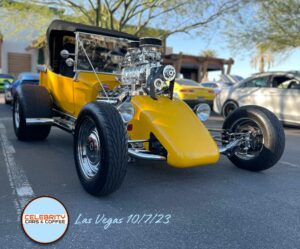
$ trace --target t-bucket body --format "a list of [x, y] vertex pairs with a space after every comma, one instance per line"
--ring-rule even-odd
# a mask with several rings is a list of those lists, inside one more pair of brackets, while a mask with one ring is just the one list
[[[99, 29], [95, 30], [86, 30], [84, 25], [73, 27], [64, 23], [54, 22], [48, 32], [48, 68], [41, 73], [40, 79], [41, 85], [47, 88], [53, 99], [54, 104], [58, 110], [76, 119], [86, 104], [105, 98], [105, 93], [114, 89], [121, 84], [118, 78], [118, 64], [105, 65], [105, 56], [98, 56], [93, 55], [96, 44], [101, 44], [100, 54], [110, 53], [114, 49], [125, 49], [129, 41], [135, 41], [139, 38], [127, 34], [115, 32], [109, 33], [105, 30], [99, 33]], [[128, 124], [128, 139], [134, 141], [148, 141], [142, 143], [145, 150], [152, 146], [147, 142], [153, 138], [162, 146], [164, 151], [163, 156], [171, 166], [180, 167], [190, 167], [216, 163], [219, 158], [219, 150], [216, 143], [206, 128], [192, 110], [183, 101], [165, 95], [152, 97], [148, 95], [133, 95], [130, 100], [135, 110], [134, 118]], [[74, 65], [65, 70], [65, 58], [61, 58], [60, 52], [67, 47], [74, 61]]]

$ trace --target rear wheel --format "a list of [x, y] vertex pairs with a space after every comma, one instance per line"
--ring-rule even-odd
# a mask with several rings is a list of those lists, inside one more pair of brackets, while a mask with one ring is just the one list
[[234, 111], [225, 121], [223, 125], [223, 129], [232, 135], [227, 135], [226, 140], [238, 139], [242, 140], [237, 147], [229, 154], [229, 158], [237, 167], [252, 171], [259, 171], [267, 169], [276, 164], [283, 154], [285, 145], [285, 134], [281, 123], [273, 113], [264, 108], [256, 106], [245, 106]]
[[13, 122], [14, 130], [16, 135], [19, 140], [41, 140], [46, 139], [49, 134], [51, 129], [51, 125], [39, 125], [29, 126], [26, 122], [26, 118], [51, 118], [51, 114], [52, 102], [50, 96], [48, 92], [45, 88], [38, 86], [25, 85], [20, 87], [15, 95], [13, 103]]
[[101, 196], [110, 194], [118, 189], [122, 183], [126, 174], [128, 155], [127, 133], [124, 124], [118, 111], [112, 105], [105, 103], [90, 103], [84, 107], [80, 114], [76, 123], [74, 142], [74, 154], [76, 167], [79, 178], [86, 191], [93, 195]]

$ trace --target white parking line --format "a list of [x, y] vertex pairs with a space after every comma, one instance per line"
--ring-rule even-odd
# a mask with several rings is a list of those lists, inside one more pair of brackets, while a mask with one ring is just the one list
[[300, 166], [296, 164], [284, 161], [280, 161], [281, 164], [288, 165], [288, 166], [300, 168]]
[[15, 205], [18, 216], [21, 214], [22, 209], [26, 204], [34, 195], [34, 193], [30, 185], [23, 169], [21, 165], [17, 165], [14, 159], [15, 150], [12, 144], [8, 141], [6, 129], [3, 123], [0, 123], [0, 143], [4, 157], [4, 161], [6, 166], [7, 173], [12, 190], [15, 197], [14, 203]]

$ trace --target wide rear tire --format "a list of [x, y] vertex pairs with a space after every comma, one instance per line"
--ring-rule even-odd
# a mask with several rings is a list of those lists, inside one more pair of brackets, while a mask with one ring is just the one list
[[43, 140], [47, 138], [49, 134], [51, 129], [51, 125], [40, 125], [28, 126], [26, 123], [26, 118], [52, 118], [52, 101], [49, 93], [46, 88], [41, 86], [31, 85], [23, 85], [18, 88], [16, 93], [14, 97], [13, 106], [13, 123], [15, 134], [19, 140], [25, 141], [34, 140]]
[[76, 122], [74, 141], [74, 155], [77, 172], [80, 180], [85, 190], [89, 193], [96, 196], [103, 196], [111, 194], [120, 187], [125, 177], [127, 169], [128, 151], [127, 131], [119, 113], [112, 105], [105, 103], [94, 102], [88, 104], [82, 109]]
[[[248, 132], [251, 134], [249, 143], [246, 141], [232, 152], [229, 156], [229, 158], [237, 167], [252, 171], [258, 171], [265, 170], [275, 165], [279, 160], [284, 152], [285, 144], [285, 137], [284, 130], [281, 123], [273, 113], [263, 107], [255, 106], [244, 106], [233, 111], [224, 122], [223, 129], [231, 133], [244, 133]], [[249, 145], [249, 149], [245, 150], [246, 146], [248, 148]]]

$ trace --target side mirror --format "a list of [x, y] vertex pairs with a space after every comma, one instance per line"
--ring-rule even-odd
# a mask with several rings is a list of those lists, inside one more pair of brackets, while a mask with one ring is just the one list
[[66, 64], [66, 65], [70, 67], [74, 66], [74, 59], [70, 58], [68, 58], [68, 60], [67, 58], [65, 62]]
[[69, 51], [65, 49], [61, 51], [60, 54], [62, 58], [67, 59], [69, 56], [74, 55], [76, 54], [69, 53]]

